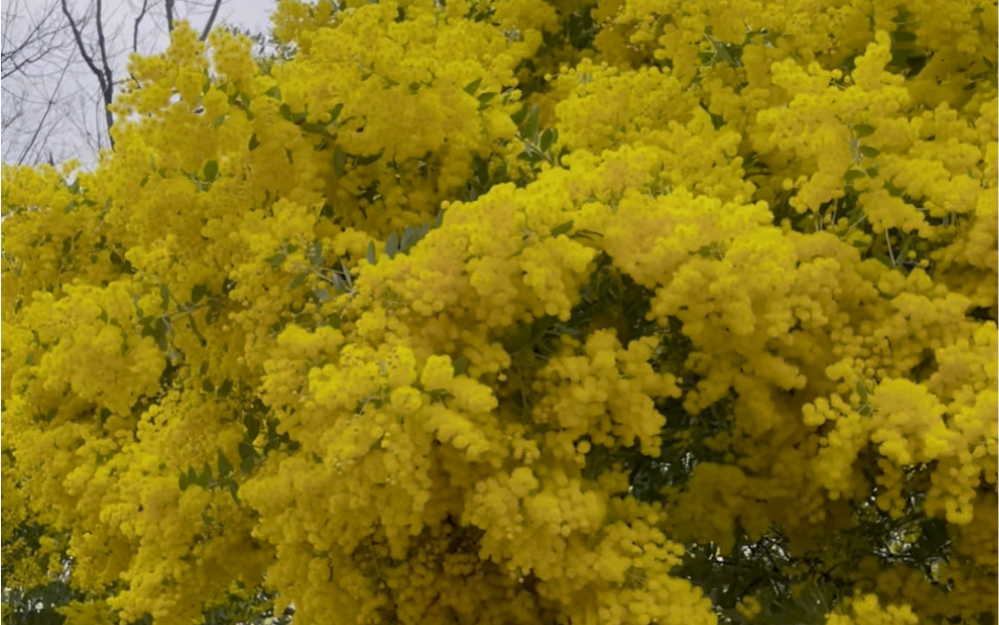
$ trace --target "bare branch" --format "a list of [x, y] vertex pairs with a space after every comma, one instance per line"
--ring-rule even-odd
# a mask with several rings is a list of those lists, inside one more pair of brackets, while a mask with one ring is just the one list
[[113, 98], [113, 78], [112, 71], [109, 64], [106, 47], [106, 43], [103, 25], [102, 10], [103, 0], [97, 0], [96, 5], [96, 27], [98, 35], [98, 42], [105, 79], [104, 99], [106, 104], [111, 105]]
[[21, 2], [8, 3], [3, 4], [2, 29], [2, 51], [0, 51], [0, 78], [5, 79], [15, 74], [24, 74], [24, 69], [40, 62], [61, 47], [56, 40], [60, 30], [52, 18], [57, 6], [56, 2], [48, 5], [43, 14], [36, 17], [26, 10], [24, 17], [30, 22], [28, 31], [20, 36], [20, 41], [16, 43], [12, 34], [22, 30], [16, 26], [22, 17], [18, 12]]
[[148, 0], [144, 0], [139, 14], [134, 21], [133, 38], [133, 52], [137, 52], [137, 44], [140, 24], [144, 17], [148, 9]]
[[63, 12], [69, 23], [71, 29], [73, 33], [77, 48], [85, 62], [88, 66], [93, 74], [98, 78], [102, 88], [102, 93], [105, 89], [105, 78], [102, 72], [95, 64], [93, 60], [87, 51], [80, 31], [77, 25], [69, 11], [66, 0], [61, 0], [61, 4]]
[[92, 57], [88, 54], [82, 38], [82, 34], [69, 11], [66, 0], [61, 0], [62, 10], [68, 21], [74, 36], [78, 50], [91, 71], [98, 78], [104, 103], [105, 118], [107, 125], [109, 139], [112, 149], [115, 144], [109, 133], [114, 122], [112, 113], [108, 107], [113, 101], [113, 86], [112, 73], [108, 63], [103, 30], [102, 17], [102, 1], [98, 0], [97, 5], [97, 25], [99, 45], [103, 70], [98, 68]]
[[210, 33], [212, 27], [217, 16], [221, 4], [221, 0], [214, 0], [214, 3], [211, 14], [207, 22], [200, 38], [201, 41], [205, 41]]
[[67, 63], [64, 67], [59, 79], [48, 101], [45, 112], [37, 125], [30, 141], [25, 147], [17, 161], [18, 164], [23, 164], [25, 159], [30, 152], [44, 126], [45, 121], [52, 109], [56, 101], [56, 96], [58, 93], [63, 79], [71, 64]]
[[173, 17], [174, 0], [165, 0], [165, 4], [166, 14], [167, 20], [168, 32], [172, 32], [174, 28], [174, 15]]

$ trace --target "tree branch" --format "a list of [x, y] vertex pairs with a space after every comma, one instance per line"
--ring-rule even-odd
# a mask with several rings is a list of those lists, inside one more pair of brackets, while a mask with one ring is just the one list
[[108, 132], [108, 136], [112, 149], [115, 143], [110, 132], [114, 122], [113, 116], [108, 107], [113, 102], [113, 77], [108, 62], [102, 20], [102, 0], [97, 0], [97, 21], [98, 39], [103, 69], [98, 68], [93, 58], [87, 53], [80, 30], [69, 11], [66, 0], [61, 0], [62, 10], [68, 21], [74, 36], [78, 50], [91, 71], [98, 78], [104, 103], [104, 109]]
[[97, 0], [96, 5], [96, 27], [98, 35], [98, 43], [105, 79], [103, 84], [102, 94], [105, 105], [105, 113], [108, 131], [109, 140], [112, 148], [114, 147], [114, 142], [111, 136], [111, 131], [114, 121], [112, 113], [108, 107], [113, 103], [114, 89], [113, 74], [108, 59], [106, 48], [106, 43], [103, 26], [102, 13], [102, 0]]
[[205, 26], [200, 39], [201, 41], [205, 41], [210, 33], [212, 27], [216, 18], [221, 4], [221, 0], [214, 0], [214, 3], [211, 14]]
[[133, 52], [137, 52], [137, 43], [140, 24], [148, 9], [148, 0], [144, 0], [139, 14], [134, 21], [133, 38]]
[[101, 56], [101, 60], [105, 77], [105, 83], [106, 87], [105, 100], [106, 104], [111, 104], [113, 93], [110, 93], [113, 87], [112, 71], [109, 65], [106, 48], [106, 42], [103, 28], [102, 11], [102, 0], [97, 0], [96, 7], [96, 25], [98, 36], [99, 49]]
[[62, 10], [69, 23], [71, 29], [78, 49], [85, 62], [101, 83], [102, 91], [104, 90], [105, 77], [99, 69], [98, 69], [93, 60], [87, 52], [83, 41], [81, 33], [69, 11], [66, 0], [61, 0]]
[[47, 103], [46, 109], [33, 134], [30, 141], [26, 146], [17, 160], [18, 164], [23, 164], [26, 158], [35, 144], [49, 114], [55, 104], [55, 100], [67, 71], [70, 66], [68, 61], [63, 69], [58, 81]]
[[174, 28], [174, 18], [173, 14], [174, 0], [165, 0], [165, 4], [166, 14], [167, 20], [168, 32], [172, 32]]

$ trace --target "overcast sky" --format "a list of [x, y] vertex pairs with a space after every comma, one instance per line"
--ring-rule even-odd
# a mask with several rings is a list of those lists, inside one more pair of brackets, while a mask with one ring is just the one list
[[[2, 0], [4, 65], [0, 100], [4, 121], [0, 148], [4, 162], [32, 164], [49, 160], [60, 162], [69, 158], [78, 158], [87, 166], [95, 164], [98, 144], [107, 147], [105, 124], [98, 80], [83, 60], [73, 41], [58, 0]], [[168, 37], [163, 0], [103, 0], [103, 20], [110, 66], [116, 83], [125, 78], [127, 57], [134, 47], [142, 54], [158, 53], [166, 48]], [[214, 25], [230, 25], [256, 33], [269, 32], [269, 19], [277, 0], [224, 0]], [[95, 6], [97, 0], [67, 0], [68, 7], [79, 25], [82, 37], [93, 57], [98, 59]], [[176, 19], [188, 19], [196, 30], [204, 28], [211, 10], [213, 0], [176, 0]], [[16, 54], [27, 33], [49, 33], [36, 49], [28, 48]], [[145, 1], [147, 11], [136, 32], [135, 24]]]

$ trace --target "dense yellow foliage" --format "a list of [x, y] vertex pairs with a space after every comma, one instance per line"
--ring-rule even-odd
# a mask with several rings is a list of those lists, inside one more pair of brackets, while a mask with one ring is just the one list
[[[132, 81], [115, 103], [115, 149], [93, 170], [3, 167], [3, 526], [5, 587], [31, 588], [68, 570], [76, 598], [65, 611], [70, 625], [151, 619], [157, 625], [200, 623], [204, 612], [264, 586], [303, 623], [666, 624], [779, 621], [763, 587], [727, 611], [677, 569], [687, 549], [712, 545], [718, 561], [779, 531], [789, 567], [817, 557], [829, 582], [850, 591], [824, 607], [829, 625], [907, 625], [996, 612], [997, 350], [997, 172], [996, 5], [989, 0], [603, 0], [474, 0], [320, 3], [282, 1], [272, 21], [287, 57], [258, 63], [247, 39], [216, 29], [205, 46], [182, 24], [164, 55], [131, 59]], [[628, 494], [636, 458], [695, 458], [684, 479], [659, 483], [654, 496]], [[932, 553], [917, 564], [893, 556], [923, 544], [930, 529], [948, 536], [946, 559]], [[866, 551], [856, 528], [889, 526], [893, 553]], [[44, 537], [32, 543], [17, 528], [43, 527]], [[621, 289], [643, 300], [629, 308]]]

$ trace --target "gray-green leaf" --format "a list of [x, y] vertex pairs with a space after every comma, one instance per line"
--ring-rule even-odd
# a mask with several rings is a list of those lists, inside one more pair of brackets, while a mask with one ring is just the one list
[[215, 180], [218, 176], [218, 170], [219, 172], [218, 164], [216, 160], [210, 160], [206, 162], [204, 168], [204, 172], [205, 180], [210, 182]]
[[863, 138], [872, 135], [876, 130], [873, 126], [866, 124], [860, 124], [853, 127], [854, 134], [858, 138]]
[[337, 175], [341, 177], [344, 175], [346, 163], [346, 153], [341, 145], [337, 145], [334, 150], [334, 170]]
[[386, 243], [386, 253], [390, 259], [394, 258], [399, 249], [399, 239], [398, 235], [396, 231], [392, 231], [389, 236]]
[[221, 450], [219, 450], [218, 455], [218, 475], [223, 478], [229, 475], [233, 472], [233, 467]]
[[571, 230], [574, 224], [573, 219], [566, 222], [557, 226], [551, 230], [551, 236], [554, 237], [567, 233]]
[[470, 95], [474, 96], [478, 88], [482, 82], [482, 78], [478, 78], [464, 87], [464, 91]]

